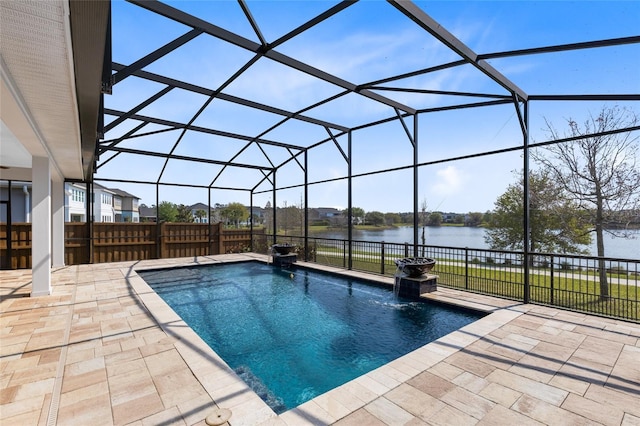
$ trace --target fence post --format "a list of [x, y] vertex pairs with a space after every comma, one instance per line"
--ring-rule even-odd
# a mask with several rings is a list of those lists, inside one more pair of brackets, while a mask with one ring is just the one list
[[223, 254], [225, 253], [224, 248], [224, 243], [223, 239], [224, 235], [223, 223], [222, 222], [218, 222], [218, 254]]
[[553, 306], [554, 302], [554, 258], [555, 257], [551, 256], [550, 269], [550, 302]]
[[385, 273], [385, 243], [383, 240], [381, 243], [381, 274], [384, 275]]
[[163, 259], [168, 257], [167, 253], [166, 238], [166, 229], [167, 223], [165, 222], [160, 223], [158, 239], [159, 243], [159, 259]]
[[343, 240], [343, 268], [346, 268], [347, 262], [347, 241], [345, 240]]
[[409, 246], [408, 242], [405, 242], [404, 245], [404, 257], [407, 258], [409, 257]]
[[[207, 222], [207, 232], [206, 230], [207, 238], [207, 255], [212, 255], [212, 227], [210, 221], [210, 212], [209, 215]], [[253, 229], [251, 229], [250, 238], [250, 247], [253, 247]], [[209, 210], [210, 208], [210, 201], [209, 203]]]
[[469, 278], [469, 266], [468, 251], [468, 247], [465, 247], [465, 289], [468, 290], [469, 286], [469, 282], [468, 284]]

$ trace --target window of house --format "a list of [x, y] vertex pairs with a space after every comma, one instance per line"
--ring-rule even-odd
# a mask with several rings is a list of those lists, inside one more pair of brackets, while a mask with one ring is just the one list
[[76, 202], [81, 202], [83, 203], [85, 199], [85, 195], [84, 191], [77, 189], [73, 188], [75, 189], [72, 189], [72, 200]]

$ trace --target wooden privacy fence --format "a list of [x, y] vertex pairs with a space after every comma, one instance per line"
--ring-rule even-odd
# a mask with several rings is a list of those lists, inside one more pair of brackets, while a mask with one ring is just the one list
[[[249, 230], [224, 230], [221, 224], [169, 223], [98, 223], [92, 224], [92, 239], [87, 238], [88, 228], [85, 223], [65, 223], [64, 237], [65, 241], [65, 265], [89, 263], [91, 252], [93, 263], [100, 263], [163, 258], [186, 257], [248, 251], [251, 246], [251, 235]], [[10, 260], [6, 240], [7, 228], [6, 224], [0, 224], [0, 258], [2, 262], [2, 269], [14, 269], [31, 268], [31, 223], [13, 223], [12, 228]], [[265, 230], [254, 230], [254, 234], [263, 234]]]
[[[0, 223], [0, 269], [22, 269], [31, 268], [31, 223], [13, 223], [11, 227], [11, 235], [8, 235], [9, 231], [6, 223]], [[8, 249], [8, 237], [11, 241], [11, 250]]]

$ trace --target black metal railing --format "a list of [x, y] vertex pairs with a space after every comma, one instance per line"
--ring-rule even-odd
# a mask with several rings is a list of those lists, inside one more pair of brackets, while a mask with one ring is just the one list
[[[437, 259], [437, 263], [432, 272], [438, 276], [438, 285], [463, 290], [525, 302], [525, 286], [528, 285], [528, 302], [638, 322], [640, 321], [640, 259], [624, 259], [545, 253], [532, 253], [526, 260], [523, 252], [422, 245], [418, 245], [418, 256]], [[300, 259], [321, 264], [391, 276], [397, 272], [394, 259], [414, 256], [414, 244], [363, 241], [355, 240], [351, 242], [351, 251], [348, 240], [308, 237], [306, 248], [304, 237], [277, 235], [277, 243], [288, 243], [298, 245]], [[273, 235], [260, 235], [253, 239], [254, 251], [266, 253], [273, 240]], [[528, 262], [528, 276], [525, 276], [525, 262]]]

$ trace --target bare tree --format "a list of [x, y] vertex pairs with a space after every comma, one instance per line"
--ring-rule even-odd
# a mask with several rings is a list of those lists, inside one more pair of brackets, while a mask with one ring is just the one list
[[425, 235], [427, 220], [427, 203], [426, 198], [423, 198], [421, 205], [421, 209], [419, 218], [422, 225], [421, 243], [422, 245], [422, 257], [426, 256], [425, 255], [426, 235]]
[[[557, 144], [548, 145], [533, 152], [533, 158], [550, 171], [551, 175], [574, 199], [585, 213], [589, 215], [596, 236], [597, 254], [600, 258], [604, 257], [605, 251], [603, 235], [606, 231], [619, 237], [629, 238], [628, 225], [640, 206], [640, 174], [638, 162], [638, 134], [631, 131], [616, 132], [621, 129], [627, 129], [638, 125], [638, 117], [635, 112], [625, 108], [604, 106], [597, 116], [590, 115], [581, 127], [574, 119], [567, 119], [568, 131], [562, 135], [545, 119], [547, 132], [552, 140], [560, 140]], [[604, 259], [599, 260], [600, 297], [604, 299], [609, 298], [609, 292]]]
[[304, 226], [305, 222], [305, 217], [306, 213], [303, 195], [301, 192], [300, 197], [300, 203], [298, 207], [299, 215], [300, 232], [299, 234], [300, 236], [304, 236], [304, 232], [305, 228]]
[[[272, 230], [273, 224], [273, 213], [274, 209], [272, 208], [270, 200], [269, 202], [268, 200], [264, 208], [264, 215], [265, 233], [270, 234]], [[274, 235], [276, 232], [274, 229], [273, 231]]]

